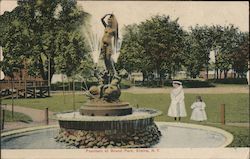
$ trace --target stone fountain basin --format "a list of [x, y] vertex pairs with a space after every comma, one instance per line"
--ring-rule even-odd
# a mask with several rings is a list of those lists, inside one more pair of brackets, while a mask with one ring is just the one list
[[[162, 136], [159, 143], [153, 146], [156, 148], [214, 148], [225, 147], [230, 144], [233, 140], [233, 136], [228, 132], [218, 128], [193, 124], [180, 123], [172, 122], [155, 122], [161, 132]], [[13, 131], [5, 132], [1, 134], [1, 143], [2, 149], [63, 149], [68, 148], [64, 143], [60, 143], [56, 142], [54, 138], [58, 133], [59, 129], [58, 125], [53, 126], [38, 127], [22, 129]]]
[[129, 132], [134, 131], [142, 129], [150, 125], [154, 125], [154, 117], [158, 116], [162, 114], [162, 112], [154, 109], [147, 108], [143, 108], [135, 109], [134, 107], [132, 115], [130, 114], [122, 116], [93, 116], [83, 115], [82, 116], [80, 112], [72, 112], [60, 113], [56, 114], [55, 119], [59, 121], [59, 124], [61, 128], [78, 130], [93, 131], [114, 130], [122, 131], [126, 132], [131, 131]]

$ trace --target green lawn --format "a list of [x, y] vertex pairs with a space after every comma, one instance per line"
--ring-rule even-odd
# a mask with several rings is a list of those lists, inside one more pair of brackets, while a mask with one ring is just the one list
[[[206, 110], [208, 117], [208, 122], [216, 122], [214, 123], [220, 122], [220, 105], [225, 103], [226, 107], [226, 121], [229, 122], [248, 122], [249, 120], [249, 99], [248, 94], [203, 94], [202, 97], [206, 104], [207, 105]], [[172, 121], [173, 119], [167, 116], [167, 112], [170, 104], [170, 95], [168, 94], [139, 94], [123, 93], [121, 99], [121, 100], [130, 102], [133, 106], [139, 105], [139, 107], [143, 107], [154, 108], [162, 111], [163, 115], [159, 117], [156, 118], [156, 120], [161, 121]], [[185, 97], [186, 110], [187, 110], [188, 117], [184, 118], [183, 117], [183, 121], [187, 122], [191, 121], [189, 120], [191, 113], [190, 105], [194, 102], [195, 98], [198, 94], [186, 94]]]
[[12, 118], [12, 114], [11, 111], [5, 110], [5, 118], [4, 118], [6, 122], [13, 122], [17, 121], [26, 122], [32, 122], [32, 119], [28, 116], [24, 114], [16, 112], [14, 112], [14, 118]]
[[[32, 98], [22, 99], [15, 99], [14, 104], [20, 106], [28, 107], [37, 109], [41, 109], [43, 110], [48, 107], [49, 109], [49, 111], [58, 112], [73, 110], [73, 96], [68, 94], [66, 95], [65, 96], [65, 104], [63, 95], [54, 95], [50, 97], [46, 98], [35, 98], [37, 99]], [[86, 101], [86, 97], [83, 95], [77, 95], [76, 93], [75, 98], [75, 107], [78, 108], [83, 105]], [[9, 100], [3, 100], [3, 103], [6, 104], [11, 104], [11, 99], [7, 99]]]
[[[208, 117], [208, 122], [216, 123], [220, 123], [220, 105], [225, 103], [226, 107], [226, 122], [249, 122], [249, 99], [248, 94], [203, 94], [202, 97], [206, 104], [207, 105], [206, 110]], [[170, 94], [133, 94], [124, 92], [121, 97], [121, 101], [127, 101], [133, 106], [139, 105], [139, 107], [144, 107], [153, 108], [159, 110], [163, 112], [162, 116], [156, 118], [157, 121], [172, 121], [173, 119], [167, 116], [167, 111], [170, 104]], [[14, 104], [16, 105], [34, 108], [39, 109], [44, 109], [48, 107], [50, 111], [59, 112], [73, 110], [73, 100], [72, 95], [68, 94], [65, 97], [65, 104], [63, 95], [54, 95], [48, 98], [26, 99], [15, 99]], [[191, 114], [190, 106], [194, 102], [195, 98], [198, 94], [185, 94], [185, 101], [188, 117], [184, 118], [183, 117], [183, 121], [188, 122]], [[76, 109], [80, 108], [86, 101], [86, 96], [77, 94], [75, 97], [75, 103]], [[10, 104], [12, 100], [8, 99], [9, 100], [3, 100], [3, 104]]]
[[[235, 138], [233, 142], [230, 146], [235, 147], [246, 147], [250, 146], [248, 140], [249, 142], [249, 128], [245, 127], [222, 125], [220, 123], [220, 105], [225, 103], [226, 107], [226, 122], [234, 123], [249, 122], [249, 99], [248, 94], [201, 94], [207, 106], [206, 110], [208, 118], [208, 121], [204, 122], [198, 122], [190, 121], [191, 110], [190, 107], [193, 102], [198, 94], [185, 94], [185, 100], [186, 108], [188, 116], [182, 119], [183, 122], [214, 126], [221, 128], [230, 132], [234, 135]], [[123, 93], [120, 99], [128, 102], [133, 106], [139, 105], [139, 107], [145, 107], [152, 108], [163, 111], [163, 116], [156, 117], [156, 121], [173, 121], [173, 118], [167, 117], [167, 111], [170, 104], [170, 94], [139, 94]], [[34, 99], [19, 99], [15, 100], [15, 105], [23, 106], [28, 107], [39, 109], [44, 109], [48, 107], [50, 111], [59, 112], [73, 110], [73, 106], [72, 95], [68, 94], [65, 97], [65, 104], [64, 101], [64, 97], [61, 95], [54, 95], [48, 98]], [[83, 95], [78, 94], [75, 98], [76, 104], [76, 108], [78, 108], [86, 102], [87, 98]], [[12, 100], [4, 100], [3, 103], [10, 104]]]

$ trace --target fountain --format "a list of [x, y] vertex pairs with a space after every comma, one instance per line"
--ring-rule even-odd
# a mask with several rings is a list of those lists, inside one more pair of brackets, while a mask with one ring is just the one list
[[[158, 148], [212, 148], [224, 147], [230, 144], [233, 140], [232, 134], [220, 129], [212, 127], [192, 124], [169, 122], [154, 122], [154, 117], [161, 115], [161, 112], [153, 109], [143, 108], [132, 108], [129, 103], [120, 101], [119, 98], [121, 94], [120, 85], [121, 79], [127, 73], [123, 71], [117, 72], [114, 66], [113, 55], [118, 55], [120, 44], [118, 38], [118, 27], [116, 19], [113, 14], [109, 14], [108, 25], [104, 20], [107, 15], [104, 16], [102, 20], [105, 27], [105, 32], [101, 42], [97, 36], [90, 35], [89, 40], [91, 47], [93, 60], [95, 64], [94, 76], [98, 79], [99, 85], [91, 87], [85, 91], [89, 101], [82, 106], [78, 112], [72, 112], [58, 113], [55, 118], [59, 121], [59, 125], [35, 127], [28, 128], [1, 133], [1, 147], [4, 152], [13, 153], [10, 149], [41, 149], [90, 148], [111, 148], [115, 147], [126, 148], [145, 148], [149, 147]], [[105, 71], [99, 71], [97, 66], [100, 53], [103, 57], [105, 66]]]
[[[118, 52], [120, 47], [118, 29], [118, 23], [114, 14], [107, 14], [101, 19], [105, 28], [103, 37], [100, 45], [95, 40], [99, 38], [93, 38], [96, 44], [95, 48], [91, 47], [93, 54], [98, 55], [97, 50], [100, 50], [100, 54], [102, 55], [105, 66], [105, 71], [100, 71], [95, 65], [94, 76], [99, 80], [99, 85], [90, 87], [86, 92], [89, 101], [82, 106], [78, 112], [57, 113], [56, 117], [59, 122], [60, 127], [59, 134], [55, 137], [56, 141], [66, 143], [69, 145], [79, 148], [104, 148], [117, 147], [132, 148], [151, 147], [159, 142], [161, 133], [154, 122], [154, 117], [161, 115], [161, 112], [156, 110], [143, 108], [139, 109], [132, 108], [129, 103], [120, 101], [119, 98], [121, 94], [120, 85], [122, 77], [127, 76], [122, 72], [117, 72], [115, 68], [112, 56]], [[104, 20], [109, 15], [107, 22]], [[99, 60], [95, 59], [95, 63]]]

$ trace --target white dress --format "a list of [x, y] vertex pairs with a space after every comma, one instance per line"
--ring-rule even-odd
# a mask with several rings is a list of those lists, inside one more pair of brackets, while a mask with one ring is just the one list
[[171, 102], [170, 106], [168, 110], [168, 116], [173, 117], [183, 117], [187, 116], [186, 109], [185, 110], [184, 96], [184, 92], [182, 88], [182, 86], [180, 86], [176, 88], [171, 91]]
[[191, 120], [200, 121], [202, 121], [207, 120], [207, 116], [205, 110], [206, 104], [203, 102], [195, 102], [191, 105], [191, 109], [193, 109], [191, 117]]

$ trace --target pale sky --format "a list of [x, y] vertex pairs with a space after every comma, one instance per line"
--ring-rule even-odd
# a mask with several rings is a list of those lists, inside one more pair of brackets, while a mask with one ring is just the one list
[[[112, 13], [112, 12], [116, 15], [120, 28], [124, 25], [126, 25], [134, 23], [138, 23], [156, 14], [163, 15], [161, 14], [170, 15], [171, 19], [173, 20], [179, 17], [179, 23], [184, 29], [188, 29], [189, 26], [194, 26], [195, 24], [204, 25], [214, 25], [218, 24], [224, 26], [224, 25], [233, 24], [238, 27], [242, 31], [249, 31], [249, 3], [245, 1], [246, 2], [200, 2], [193, 2], [185, 1], [187, 2], [169, 1], [171, 2], [163, 1], [155, 1], [157, 2], [149, 1], [95, 1], [78, 1], [78, 5], [82, 7], [85, 11], [92, 15], [93, 30], [103, 28], [103, 27], [100, 21], [101, 17], [107, 13]], [[16, 0], [0, 0], [1, 8], [0, 14], [7, 10], [10, 11], [16, 7]]]

